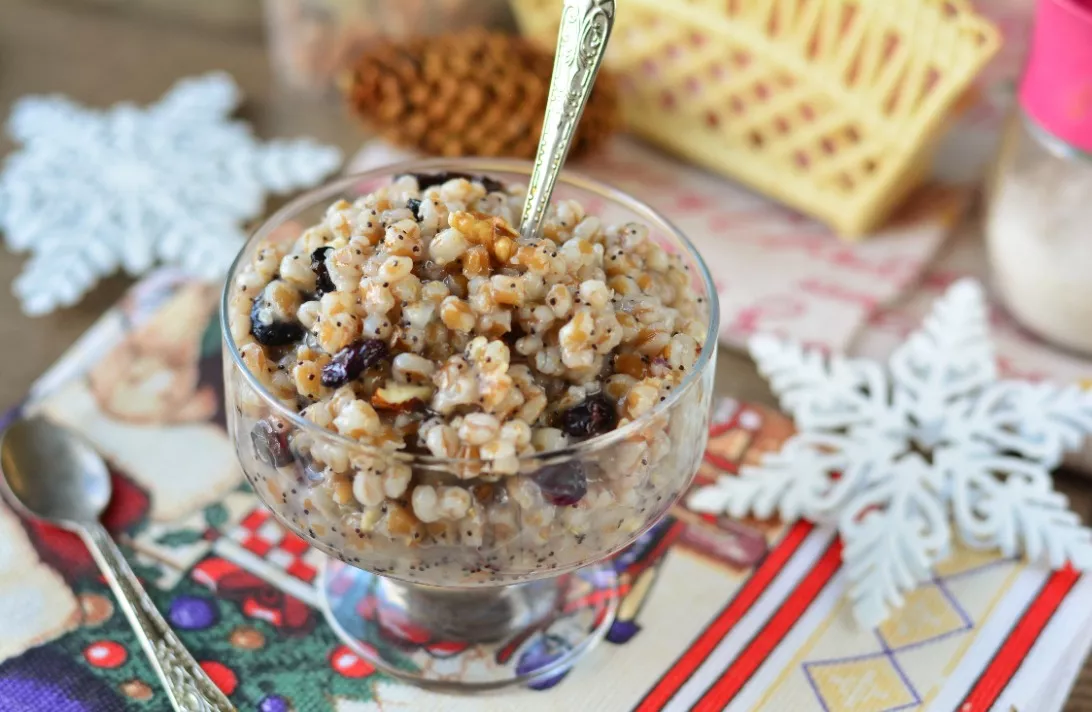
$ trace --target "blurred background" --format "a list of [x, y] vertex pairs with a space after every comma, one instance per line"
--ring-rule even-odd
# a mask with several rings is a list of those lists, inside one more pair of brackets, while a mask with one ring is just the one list
[[[0, 7], [0, 111], [6, 116], [18, 97], [57, 92], [89, 107], [104, 108], [122, 100], [144, 105], [160, 97], [177, 79], [219, 69], [228, 72], [242, 89], [240, 115], [261, 137], [306, 136], [340, 147], [349, 158], [377, 134], [404, 148], [440, 153], [532, 154], [556, 30], [558, 4], [549, 0], [205, 0], [5, 0]], [[972, 128], [952, 143], [971, 152], [948, 158], [948, 171], [979, 180], [1022, 56], [1031, 2], [994, 0], [989, 9], [1003, 31], [1019, 39], [998, 52], [1000, 33], [983, 23], [980, 37], [962, 48], [954, 37], [943, 37], [931, 62], [959, 70], [945, 76], [921, 71], [914, 81], [933, 87], [937, 102], [923, 108], [907, 94], [887, 110], [892, 124], [873, 134], [859, 102], [838, 103], [821, 91], [790, 98], [795, 117], [789, 121], [759, 105], [787, 89], [809, 88], [784, 68], [793, 55], [833, 51], [786, 37], [770, 46], [771, 58], [739, 44], [730, 28], [700, 34], [701, 14], [673, 16], [670, 3], [661, 14], [654, 3], [635, 3], [612, 42], [609, 71], [589, 109], [579, 150], [590, 157], [577, 168], [624, 185], [638, 162], [651, 173], [662, 168], [661, 155], [607, 149], [611, 136], [626, 129], [678, 159], [662, 175], [694, 189], [665, 206], [641, 194], [664, 212], [705, 201], [729, 208], [690, 232], [710, 235], [711, 250], [735, 229], [803, 233], [810, 245], [798, 255], [810, 261], [816, 245], [829, 255], [842, 250], [832, 231], [856, 237], [881, 228], [891, 212], [919, 187], [933, 162], [942, 116], [955, 112]], [[28, 345], [5, 370], [0, 403], [16, 402], [29, 382], [121, 295], [131, 279], [116, 276], [101, 283], [87, 298], [40, 321], [25, 318], [8, 290], [0, 290], [0, 338]], [[796, 309], [763, 283], [779, 281], [780, 291], [796, 287], [778, 273], [796, 275], [791, 258], [753, 251], [706, 254], [711, 263], [760, 259], [759, 277], [723, 297], [728, 317], [739, 317], [735, 346], [758, 326], [754, 315]], [[910, 67], [916, 40], [893, 31], [913, 18], [893, 13], [876, 26], [877, 47], [847, 60], [848, 85], [880, 81], [883, 57]], [[908, 261], [897, 287], [914, 280], [952, 226], [930, 224], [932, 213], [917, 224], [922, 236], [878, 259]], [[493, 48], [494, 55], [521, 57], [495, 76], [474, 76], [475, 63], [497, 38], [460, 34], [437, 51], [423, 36], [481, 29], [506, 35], [523, 31], [529, 40]], [[819, 227], [755, 199], [750, 192], [698, 172], [678, 173], [689, 162], [734, 177], [830, 225]], [[398, 62], [398, 52], [429, 60], [382, 84], [373, 79]], [[0, 283], [11, 283], [26, 258], [8, 253], [0, 254]], [[841, 150], [850, 163], [824, 171], [825, 188], [806, 175]], [[843, 343], [864, 319], [856, 306], [837, 329]], [[482, 141], [505, 123], [519, 140], [502, 143]], [[423, 100], [451, 108], [455, 118], [416, 111]], [[872, 285], [886, 302], [902, 290]], [[16, 148], [8, 136], [0, 136], [0, 155]], [[755, 396], [748, 380], [737, 387], [739, 397]], [[466, 136], [470, 116], [485, 127]], [[739, 122], [739, 114], [757, 108], [750, 123]], [[645, 193], [658, 191], [654, 180], [644, 184]], [[991, 82], [970, 85], [980, 72]]]

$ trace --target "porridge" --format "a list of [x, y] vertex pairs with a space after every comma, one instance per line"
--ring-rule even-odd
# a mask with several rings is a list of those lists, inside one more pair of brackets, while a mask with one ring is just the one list
[[445, 173], [405, 175], [361, 198], [330, 204], [323, 220], [289, 240], [273, 239], [257, 246], [230, 284], [227, 316], [230, 332], [246, 368], [274, 400], [315, 426], [306, 428], [267, 404], [242, 379], [228, 377], [230, 396], [238, 412], [240, 458], [255, 489], [279, 516], [330, 554], [373, 570], [417, 581], [479, 583], [519, 580], [543, 569], [571, 568], [623, 545], [661, 515], [697, 468], [704, 429], [707, 423], [708, 378], [687, 378], [698, 362], [709, 327], [706, 306], [683, 259], [664, 250], [640, 223], [607, 225], [573, 199], [552, 204], [541, 238], [523, 241], [516, 231], [525, 190], [484, 177]]

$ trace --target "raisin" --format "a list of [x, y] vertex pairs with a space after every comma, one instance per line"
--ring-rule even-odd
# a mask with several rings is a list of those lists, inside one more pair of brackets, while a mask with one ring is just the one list
[[515, 349], [515, 343], [521, 338], [527, 335], [527, 333], [519, 322], [518, 320], [514, 320], [511, 328], [500, 337], [512, 351]]
[[336, 291], [336, 286], [330, 277], [328, 267], [325, 260], [327, 253], [333, 249], [328, 246], [318, 248], [311, 253], [311, 267], [317, 278], [317, 296], [321, 297], [323, 294]]
[[291, 463], [294, 458], [285, 435], [277, 430], [272, 424], [265, 420], [260, 420], [251, 431], [251, 438], [255, 453], [258, 460], [274, 467], [284, 467]]
[[442, 172], [433, 174], [410, 174], [417, 179], [419, 189], [423, 191], [431, 187], [437, 186], [455, 179], [465, 179], [472, 182], [477, 182], [483, 185], [487, 192], [505, 192], [503, 184], [496, 180], [485, 176], [477, 176], [456, 172]]
[[366, 370], [387, 359], [389, 355], [389, 348], [385, 341], [378, 339], [369, 339], [356, 342], [344, 348], [334, 355], [330, 363], [323, 368], [321, 377], [322, 385], [329, 387], [338, 387], [356, 378]]
[[577, 504], [587, 493], [587, 478], [583, 468], [579, 462], [572, 461], [543, 467], [534, 473], [531, 477], [538, 486], [544, 498], [551, 504], [557, 506], [569, 506]]
[[259, 314], [262, 304], [261, 298], [255, 300], [251, 310], [251, 333], [258, 342], [266, 346], [285, 346], [300, 340], [303, 336], [302, 326], [298, 323], [276, 321], [266, 324], [260, 321]]
[[407, 201], [407, 206], [412, 212], [416, 221], [420, 222], [421, 218], [420, 209], [422, 202], [420, 199], [412, 198]]
[[602, 394], [598, 394], [589, 397], [583, 402], [562, 413], [561, 420], [561, 429], [572, 437], [588, 437], [604, 433], [613, 429], [617, 422], [617, 416], [614, 404]]

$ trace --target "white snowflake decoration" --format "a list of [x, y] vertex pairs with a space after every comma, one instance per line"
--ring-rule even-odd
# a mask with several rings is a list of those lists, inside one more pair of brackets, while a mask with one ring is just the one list
[[42, 314], [74, 303], [102, 277], [121, 269], [134, 276], [146, 272], [156, 261], [178, 265], [195, 275], [212, 279], [221, 277], [245, 238], [242, 223], [261, 214], [267, 192], [284, 192], [314, 184], [341, 164], [340, 151], [308, 140], [259, 142], [245, 123], [229, 119], [241, 97], [232, 78], [221, 72], [179, 81], [158, 103], [142, 108], [124, 102], [104, 111], [90, 110], [60, 96], [26, 97], [15, 103], [7, 130], [23, 147], [8, 158], [0, 180], [0, 226], [12, 251], [31, 251], [33, 255], [12, 286], [27, 314]]
[[687, 503], [693, 510], [794, 520], [800, 518], [836, 525], [844, 544], [843, 560], [855, 616], [862, 625], [876, 626], [903, 602], [903, 595], [931, 577], [934, 565], [947, 554], [954, 531], [967, 546], [999, 549], [1005, 555], [1047, 560], [1054, 568], [1069, 563], [1082, 570], [1092, 569], [1092, 534], [1068, 508], [1065, 497], [1053, 489], [1050, 472], [1060, 464], [1065, 451], [1077, 449], [1092, 428], [1092, 394], [1073, 386], [998, 380], [981, 286], [968, 279], [956, 284], [937, 302], [922, 328], [893, 353], [887, 372], [877, 363], [831, 356], [767, 336], [753, 338], [750, 351], [799, 429], [779, 452], [768, 454], [759, 466], [744, 468], [739, 477], [727, 476], [693, 493]]

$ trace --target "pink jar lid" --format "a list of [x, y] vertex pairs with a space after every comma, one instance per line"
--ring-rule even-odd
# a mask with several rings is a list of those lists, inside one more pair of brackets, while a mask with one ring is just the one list
[[1027, 65], [1019, 91], [1019, 103], [1041, 127], [1054, 136], [1084, 151], [1092, 152], [1092, 0], [1037, 0], [1034, 27]]

